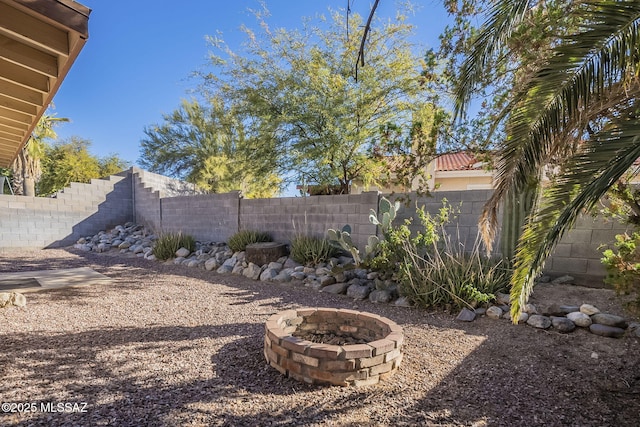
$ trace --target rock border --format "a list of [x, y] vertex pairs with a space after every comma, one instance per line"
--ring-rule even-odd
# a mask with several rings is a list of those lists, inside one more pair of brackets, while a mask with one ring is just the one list
[[[342, 295], [358, 300], [366, 299], [374, 303], [386, 303], [404, 307], [413, 307], [412, 302], [399, 294], [397, 284], [390, 280], [382, 280], [377, 272], [355, 268], [352, 258], [344, 256], [333, 258], [328, 263], [315, 266], [302, 266], [289, 257], [284, 256], [275, 262], [260, 266], [246, 260], [245, 252], [232, 252], [224, 242], [196, 242], [196, 250], [192, 252], [182, 247], [174, 258], [165, 262], [195, 268], [201, 268], [223, 274], [234, 274], [265, 282], [301, 284], [317, 291]], [[527, 304], [517, 322], [536, 328], [555, 330], [564, 334], [582, 328], [598, 335], [617, 338], [628, 335], [634, 335], [640, 339], [640, 323], [630, 323], [623, 328], [620, 322], [617, 326], [605, 323], [603, 316], [593, 318], [600, 310], [587, 304], [580, 306], [552, 306], [541, 315], [533, 304]], [[102, 253], [116, 250], [125, 255], [141, 257], [156, 262], [152, 249], [157, 236], [140, 225], [130, 222], [108, 231], [101, 231], [95, 235], [80, 238], [73, 247], [82, 251]], [[494, 319], [510, 319], [509, 295], [497, 294], [495, 305], [462, 310], [455, 319], [468, 322], [484, 316]], [[573, 277], [566, 275], [551, 281], [550, 277], [544, 276], [538, 279], [539, 283], [550, 282], [554, 284], [572, 283]], [[580, 312], [590, 318], [577, 319], [576, 312]]]

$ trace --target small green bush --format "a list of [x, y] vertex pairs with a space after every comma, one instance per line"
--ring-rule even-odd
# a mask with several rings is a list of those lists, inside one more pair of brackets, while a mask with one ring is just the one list
[[177, 250], [183, 247], [190, 251], [194, 251], [196, 246], [194, 238], [191, 236], [181, 232], [175, 233], [165, 233], [161, 234], [156, 242], [152, 252], [156, 258], [163, 261], [174, 257]]
[[338, 253], [338, 248], [331, 243], [328, 239], [302, 235], [294, 237], [290, 246], [290, 257], [300, 264], [305, 264], [316, 265], [322, 262], [326, 262]]
[[627, 295], [635, 294], [635, 300], [628, 302], [628, 309], [640, 313], [640, 232], [633, 232], [630, 237], [627, 233], [616, 235], [615, 250], [607, 249], [603, 252], [603, 257], [600, 261], [605, 265], [607, 272], [607, 276], [605, 279], [605, 283], [612, 285], [617, 293]]
[[228, 245], [233, 252], [244, 251], [247, 245], [254, 243], [264, 242], [268, 242], [273, 241], [269, 233], [257, 231], [249, 230], [242, 230], [239, 231], [229, 238]]
[[496, 258], [488, 258], [482, 255], [478, 243], [471, 252], [464, 252], [464, 248], [460, 246], [455, 247], [451, 244], [449, 235], [445, 235], [445, 249], [429, 251], [423, 255], [418, 254], [412, 245], [407, 245], [407, 256], [400, 269], [400, 292], [414, 301], [418, 306], [427, 307], [441, 306], [472, 307], [495, 299], [495, 292], [506, 292], [509, 288], [509, 283], [511, 272], [502, 259]]

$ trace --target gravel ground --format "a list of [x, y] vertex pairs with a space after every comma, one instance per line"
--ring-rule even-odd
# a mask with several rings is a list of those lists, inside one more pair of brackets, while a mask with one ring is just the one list
[[[266, 284], [238, 277], [142, 260], [60, 250], [0, 253], [0, 272], [88, 266], [114, 279], [113, 284], [27, 294], [28, 307], [0, 309], [0, 402], [36, 403], [37, 412], [0, 414], [0, 426], [61, 425], [168, 426], [189, 425], [325, 425], [348, 426], [360, 425], [587, 426], [637, 426], [640, 413], [640, 340], [636, 338], [610, 339], [579, 331], [566, 335], [482, 318], [472, 323], [457, 323], [451, 315], [350, 300], [346, 297], [317, 293], [299, 285]], [[262, 352], [263, 326], [268, 316], [281, 310], [304, 306], [327, 306], [369, 311], [392, 319], [405, 329], [404, 365], [387, 383], [361, 388], [322, 387], [302, 384], [284, 377], [264, 363]], [[589, 302], [623, 314], [611, 291], [573, 288], [566, 292], [589, 301], [565, 301], [569, 303]], [[77, 403], [76, 413], [40, 412], [42, 403]], [[561, 288], [553, 288], [554, 298], [562, 295]]]

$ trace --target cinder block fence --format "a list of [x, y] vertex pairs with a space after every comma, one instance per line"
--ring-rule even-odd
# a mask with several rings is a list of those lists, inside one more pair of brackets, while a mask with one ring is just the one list
[[[346, 224], [351, 225], [354, 243], [363, 248], [369, 236], [378, 232], [377, 228], [368, 221], [370, 210], [377, 211], [380, 196], [376, 191], [362, 194], [261, 199], [243, 199], [238, 191], [224, 194], [199, 194], [192, 185], [134, 167], [119, 174], [85, 184], [74, 183], [51, 198], [0, 195], [0, 251], [15, 248], [43, 248], [69, 246], [78, 239], [129, 221], [140, 223], [156, 231], [183, 231], [202, 241], [225, 241], [238, 230], [245, 229], [269, 231], [276, 241], [288, 242], [297, 234], [324, 236], [328, 228], [341, 228]], [[546, 271], [553, 275], [568, 274], [587, 280], [600, 279], [604, 276], [599, 245], [613, 243], [615, 234], [625, 231], [624, 225], [585, 215], [564, 238], [546, 264]], [[459, 215], [446, 230], [467, 247], [472, 246], [478, 235], [477, 222], [483, 206], [491, 193], [487, 190], [435, 192], [432, 198], [408, 193], [410, 203], [402, 205], [397, 221], [413, 218], [413, 229], [419, 227], [415, 206], [424, 206], [427, 212], [436, 213], [445, 199], [459, 209]]]

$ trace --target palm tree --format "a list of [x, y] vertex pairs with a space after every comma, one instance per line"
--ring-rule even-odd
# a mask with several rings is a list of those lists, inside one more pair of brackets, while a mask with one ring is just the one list
[[69, 118], [59, 118], [49, 114], [44, 114], [39, 120], [29, 140], [12, 164], [12, 186], [16, 195], [35, 196], [35, 185], [42, 175], [41, 162], [45, 152], [45, 141], [48, 139], [56, 139], [57, 135], [53, 128], [57, 124], [61, 122], [68, 122]]
[[[483, 235], [489, 247], [496, 233], [499, 206], [509, 195], [523, 193], [532, 182], [536, 183], [535, 196], [516, 249], [515, 268], [511, 283], [512, 318], [516, 321], [533, 288], [534, 281], [557, 242], [572, 226], [580, 213], [593, 207], [624, 174], [640, 156], [640, 5], [637, 0], [597, 1], [554, 3], [554, 7], [564, 7], [575, 19], [576, 27], [553, 40], [545, 60], [516, 87], [511, 102], [503, 113], [508, 137], [501, 146], [497, 168], [496, 190], [485, 206], [480, 222]], [[502, 61], [514, 53], [509, 51], [509, 37], [532, 16], [548, 5], [544, 2], [534, 3], [522, 0], [496, 2], [463, 65], [456, 95], [458, 113], [463, 115], [475, 87], [489, 63]], [[555, 178], [542, 194], [541, 178], [545, 166], [554, 162], [560, 166]]]

